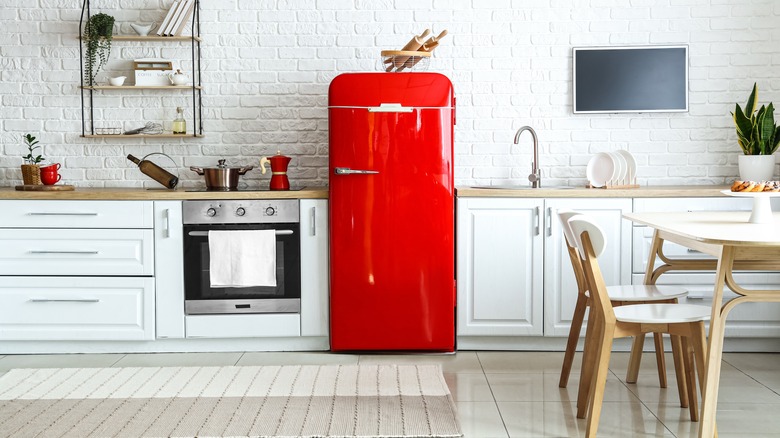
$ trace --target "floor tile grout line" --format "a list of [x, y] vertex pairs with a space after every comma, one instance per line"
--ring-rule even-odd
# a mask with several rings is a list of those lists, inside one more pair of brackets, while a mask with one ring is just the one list
[[754, 377], [749, 374], [745, 371], [733, 364], [729, 362], [725, 359], [722, 359], [722, 362], [727, 364], [733, 367], [738, 371], [749, 378], [768, 390], [779, 396], [780, 396], [780, 392], [777, 391], [758, 380]]
[[[677, 436], [663, 420], [657, 415], [656, 415], [639, 395], [639, 394], [631, 390], [631, 387], [628, 386], [629, 384], [619, 377], [616, 372], [610, 369], [610, 371], [625, 388], [630, 392], [649, 413], [674, 437], [677, 438]], [[632, 384], [636, 386], [636, 383]]]
[[480, 357], [479, 352], [475, 351], [474, 354], [475, 354], [484, 378], [488, 385], [495, 408], [498, 413], [502, 423], [506, 437], [511, 437], [505, 420], [497, 401], [491, 384], [488, 378]]

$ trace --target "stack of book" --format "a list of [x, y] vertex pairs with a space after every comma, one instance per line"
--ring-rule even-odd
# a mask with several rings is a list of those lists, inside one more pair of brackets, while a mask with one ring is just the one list
[[181, 35], [194, 10], [196, 0], [175, 0], [166, 15], [156, 33], [159, 36], [177, 36]]

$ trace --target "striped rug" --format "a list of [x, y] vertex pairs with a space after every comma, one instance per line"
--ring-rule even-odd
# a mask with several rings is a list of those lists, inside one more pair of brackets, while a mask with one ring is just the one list
[[13, 369], [0, 378], [0, 429], [2, 436], [25, 437], [376, 437], [456, 437], [461, 435], [453, 401], [438, 365], [309, 365], [295, 366], [85, 368], [55, 369]]

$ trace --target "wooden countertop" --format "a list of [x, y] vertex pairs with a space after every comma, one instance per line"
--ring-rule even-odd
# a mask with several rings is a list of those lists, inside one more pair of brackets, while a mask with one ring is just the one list
[[55, 200], [205, 200], [250, 199], [328, 199], [328, 191], [327, 187], [306, 187], [300, 190], [282, 191], [197, 191], [133, 188], [86, 188], [76, 187], [74, 191], [18, 191], [11, 187], [0, 187], [0, 200], [26, 200], [30, 199]]
[[643, 186], [635, 189], [613, 189], [583, 188], [559, 189], [552, 188], [526, 189], [515, 189], [503, 188], [497, 189], [466, 187], [456, 187], [456, 196], [461, 197], [500, 197], [523, 198], [652, 198], [675, 197], [721, 197], [725, 196], [720, 190], [729, 189], [729, 186]]

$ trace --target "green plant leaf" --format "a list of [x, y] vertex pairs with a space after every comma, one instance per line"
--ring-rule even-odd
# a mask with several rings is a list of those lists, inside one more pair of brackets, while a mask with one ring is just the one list
[[770, 142], [772, 146], [771, 145], [772, 153], [774, 153], [780, 146], [780, 126], [775, 126], [775, 129], [773, 134], [772, 139]]
[[746, 104], [745, 109], [746, 114], [750, 116], [755, 112], [756, 108], [756, 103], [758, 100], [758, 94], [757, 83], [754, 83], [754, 86]]
[[734, 115], [734, 120], [738, 134], [746, 137], [748, 136], [752, 127], [751, 121], [746, 117], [738, 103], [736, 107]]

